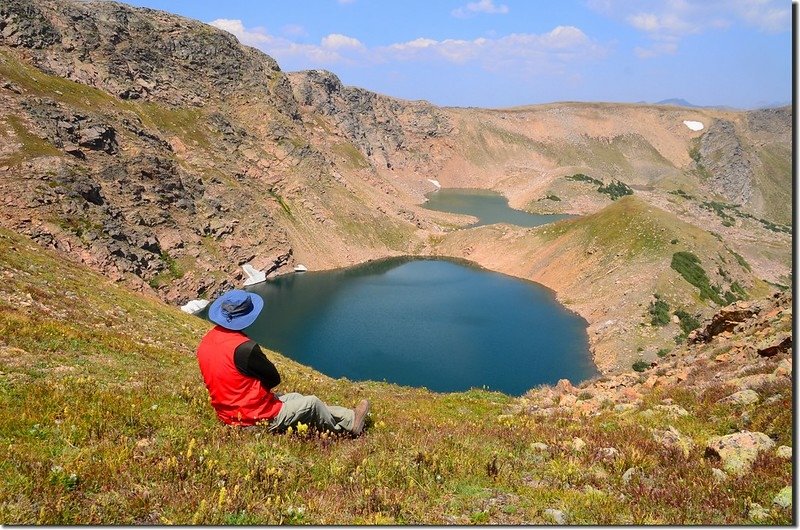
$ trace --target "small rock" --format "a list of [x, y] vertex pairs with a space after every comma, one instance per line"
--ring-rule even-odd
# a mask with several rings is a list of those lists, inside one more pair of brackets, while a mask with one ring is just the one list
[[566, 513], [560, 510], [550, 508], [545, 510], [544, 511], [544, 515], [550, 518], [554, 522], [559, 525], [566, 525], [568, 521], [568, 518]]
[[793, 456], [793, 451], [792, 447], [786, 446], [781, 446], [776, 449], [776, 456], [783, 459], [791, 460]]
[[658, 376], [653, 375], [648, 378], [643, 385], [644, 388], [651, 389], [656, 386], [659, 380]]
[[755, 375], [745, 376], [737, 379], [733, 379], [728, 382], [735, 385], [742, 390], [750, 388], [751, 389], [760, 387], [764, 385], [776, 382], [778, 379], [774, 374], [753, 374]]
[[679, 417], [688, 416], [689, 412], [682, 407], [678, 405], [655, 405], [652, 410], [664, 412], [668, 415], [675, 417]]
[[792, 336], [788, 333], [783, 333], [769, 340], [762, 341], [756, 345], [758, 355], [764, 357], [771, 357], [775, 355], [789, 351], [792, 347]]
[[715, 482], [720, 483], [724, 482], [729, 478], [728, 474], [723, 471], [720, 469], [716, 468], [712, 468], [712, 475], [715, 481]]
[[541, 442], [534, 442], [530, 444], [530, 448], [533, 450], [540, 451], [548, 451], [550, 447], [546, 444]]
[[555, 388], [556, 392], [564, 394], [565, 393], [575, 393], [576, 389], [570, 382], [568, 379], [560, 379], [557, 384]]
[[776, 377], [785, 376], [791, 377], [792, 373], [792, 359], [782, 359], [773, 373]]
[[749, 518], [754, 521], [762, 521], [769, 518], [770, 516], [769, 512], [763, 508], [760, 504], [756, 503], [751, 503], [748, 513]]
[[641, 475], [641, 471], [635, 467], [631, 467], [624, 472], [622, 476], [622, 480], [624, 484], [628, 484], [632, 480], [634, 476], [638, 476]]
[[718, 401], [720, 403], [730, 403], [740, 405], [747, 405], [757, 403], [760, 399], [758, 393], [751, 389], [744, 389], [746, 390], [739, 391]]
[[606, 447], [600, 448], [597, 452], [597, 457], [602, 460], [613, 460], [620, 456], [620, 451], [613, 447]]
[[730, 435], [713, 437], [709, 439], [705, 450], [705, 457], [721, 459], [724, 470], [740, 477], [749, 471], [759, 452], [771, 449], [776, 443], [765, 434], [758, 432], [743, 431]]
[[654, 429], [650, 431], [654, 439], [665, 447], [669, 448], [673, 448], [681, 451], [685, 458], [688, 458], [695, 445], [694, 441], [689, 437], [682, 434], [675, 427], [671, 426], [666, 430], [660, 430]]
[[586, 444], [581, 438], [574, 438], [572, 442], [572, 449], [577, 452], [581, 451], [585, 448]]
[[775, 394], [764, 401], [765, 404], [770, 404], [779, 401], [783, 398], [782, 394]]
[[677, 381], [680, 382], [687, 380], [690, 373], [690, 371], [687, 367], [678, 371], [675, 376]]
[[782, 508], [788, 508], [792, 506], [792, 486], [787, 486], [780, 490], [780, 492], [774, 497], [772, 502]]
[[635, 408], [635, 405], [631, 403], [622, 403], [614, 406], [614, 411], [617, 412], [626, 412], [631, 410]]
[[559, 406], [570, 407], [576, 404], [578, 400], [576, 396], [570, 394], [566, 394], [561, 396], [558, 403]]

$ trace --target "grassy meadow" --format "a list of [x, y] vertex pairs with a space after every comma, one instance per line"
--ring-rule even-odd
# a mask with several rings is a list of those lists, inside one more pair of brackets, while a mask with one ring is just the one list
[[[0, 524], [75, 524], [540, 524], [557, 521], [579, 524], [747, 524], [752, 502], [768, 508], [763, 523], [791, 524], [791, 510], [769, 507], [775, 494], [792, 481], [791, 462], [766, 453], [760, 456], [749, 475], [716, 482], [701, 442], [740, 427], [742, 406], [718, 404], [719, 388], [702, 393], [656, 390], [644, 396], [640, 411], [670, 399], [692, 413], [676, 419], [664, 414], [619, 413], [610, 402], [595, 416], [581, 418], [559, 413], [545, 417], [524, 413], [523, 399], [480, 390], [445, 395], [386, 383], [333, 380], [276, 353], [269, 354], [284, 376], [279, 390], [312, 393], [331, 403], [352, 406], [365, 396], [373, 401], [369, 428], [362, 438], [334, 437], [302, 429], [281, 435], [226, 427], [215, 420], [193, 353], [208, 324], [150, 297], [131, 292], [11, 232], [0, 229], [0, 443], [6, 456], [0, 462]], [[746, 411], [753, 425], [791, 446], [791, 386], [764, 390], [779, 398]], [[655, 442], [649, 429], [674, 425], [698, 443], [684, 454]]]

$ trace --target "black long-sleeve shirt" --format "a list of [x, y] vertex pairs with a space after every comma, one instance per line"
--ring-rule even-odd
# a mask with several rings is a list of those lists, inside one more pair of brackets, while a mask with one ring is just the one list
[[234, 352], [234, 365], [241, 374], [258, 379], [266, 390], [270, 390], [276, 386], [282, 381], [276, 368], [261, 350], [258, 344], [252, 340], [248, 340], [237, 347]]

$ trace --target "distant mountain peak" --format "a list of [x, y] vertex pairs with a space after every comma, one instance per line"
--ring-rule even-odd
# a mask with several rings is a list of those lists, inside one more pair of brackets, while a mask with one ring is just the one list
[[661, 105], [670, 105], [686, 107], [698, 107], [700, 106], [691, 103], [684, 99], [680, 98], [671, 98], [665, 99], [657, 102], [654, 104]]

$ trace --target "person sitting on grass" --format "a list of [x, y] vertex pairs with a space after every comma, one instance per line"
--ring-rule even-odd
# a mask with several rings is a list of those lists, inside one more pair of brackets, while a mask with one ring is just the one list
[[336, 406], [328, 406], [315, 396], [305, 396], [295, 392], [278, 395], [271, 390], [282, 381], [278, 372], [256, 342], [248, 338], [242, 331], [254, 322], [263, 309], [264, 301], [259, 295], [241, 290], [231, 290], [218, 298], [209, 306], [208, 317], [216, 325], [203, 337], [197, 350], [199, 366], [213, 406], [219, 419], [228, 425], [249, 426], [266, 423], [270, 431], [283, 431], [301, 422], [322, 431], [361, 435], [370, 404], [365, 398], [353, 409]]

